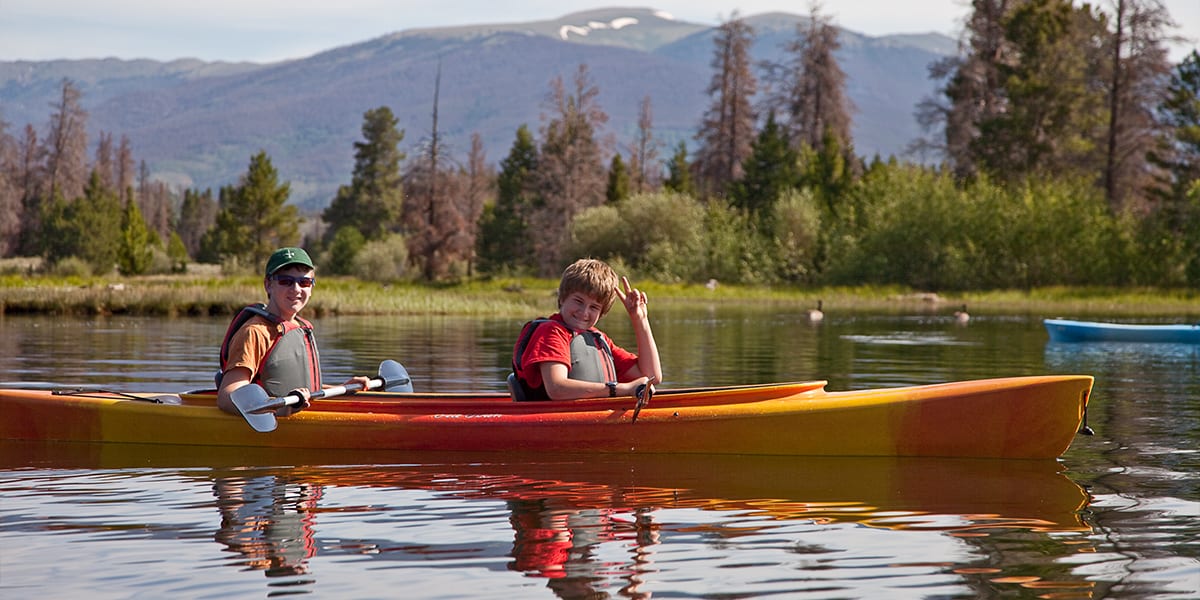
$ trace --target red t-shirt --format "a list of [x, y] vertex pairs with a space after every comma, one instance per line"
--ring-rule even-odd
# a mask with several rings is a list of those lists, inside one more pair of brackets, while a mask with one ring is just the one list
[[[544, 387], [539, 363], [550, 361], [570, 366], [571, 362], [570, 343], [574, 333], [567, 328], [559, 312], [549, 318], [559, 324], [541, 323], [534, 331], [519, 362], [521, 369], [517, 375], [532, 389]], [[638, 356], [618, 346], [606, 334], [595, 328], [590, 329], [599, 333], [612, 350], [614, 366], [619, 378], [637, 364]]]

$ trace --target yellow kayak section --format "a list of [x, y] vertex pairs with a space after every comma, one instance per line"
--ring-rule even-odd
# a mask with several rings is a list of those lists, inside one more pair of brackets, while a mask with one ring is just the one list
[[636, 399], [628, 397], [566, 401], [514, 402], [503, 394], [365, 392], [315, 401], [309, 409], [278, 421], [277, 430], [257, 433], [240, 417], [217, 409], [213, 390], [178, 394], [136, 394], [104, 391], [0, 388], [0, 439], [268, 448], [494, 452], [659, 453], [813, 456], [907, 456], [1040, 459], [1058, 457], [1069, 447], [1083, 420], [1094, 377], [1083, 375], [1051, 375], [988, 379], [880, 389], [825, 391], [825, 381], [659, 390], [633, 421]]

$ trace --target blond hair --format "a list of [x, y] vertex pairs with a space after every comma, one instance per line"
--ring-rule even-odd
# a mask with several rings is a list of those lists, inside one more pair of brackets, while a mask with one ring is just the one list
[[558, 304], [560, 308], [567, 297], [574, 293], [579, 292], [599, 302], [603, 307], [601, 315], [605, 315], [611, 308], [617, 296], [618, 282], [618, 276], [612, 268], [602, 261], [594, 259], [580, 259], [568, 266], [564, 271], [561, 278], [558, 293]]

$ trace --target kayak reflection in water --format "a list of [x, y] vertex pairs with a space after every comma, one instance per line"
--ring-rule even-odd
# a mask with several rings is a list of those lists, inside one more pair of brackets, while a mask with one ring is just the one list
[[[622, 580], [627, 584], [621, 587], [623, 597], [638, 599], [650, 597], [649, 593], [638, 592], [638, 588], [642, 582], [640, 575], [650, 561], [650, 549], [659, 543], [658, 528], [652, 523], [648, 511], [636, 510], [632, 519], [622, 517], [617, 510], [609, 508], [570, 509], [553, 507], [546, 499], [508, 500], [507, 505], [511, 512], [510, 521], [515, 533], [510, 570], [519, 571], [531, 576], [548, 578], [547, 586], [560, 598], [582, 598], [601, 597], [598, 590], [609, 588], [612, 577]], [[632, 548], [632, 557], [628, 562], [614, 563], [609, 556], [603, 561], [596, 554], [600, 546], [607, 542], [624, 542], [621, 546]]]
[[214, 490], [221, 516], [221, 524], [215, 536], [216, 540], [246, 558], [242, 563], [252, 569], [264, 570], [267, 577], [287, 576], [307, 573], [307, 561], [316, 554], [313, 511], [322, 495], [323, 489], [320, 485], [290, 482], [274, 475], [253, 477], [224, 477], [214, 479]]

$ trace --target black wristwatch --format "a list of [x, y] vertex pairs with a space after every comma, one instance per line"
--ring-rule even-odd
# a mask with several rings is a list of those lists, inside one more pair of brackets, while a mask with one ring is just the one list
[[614, 382], [605, 382], [609, 393], [609, 397], [616, 397], [617, 393], [616, 389], [618, 385]]

